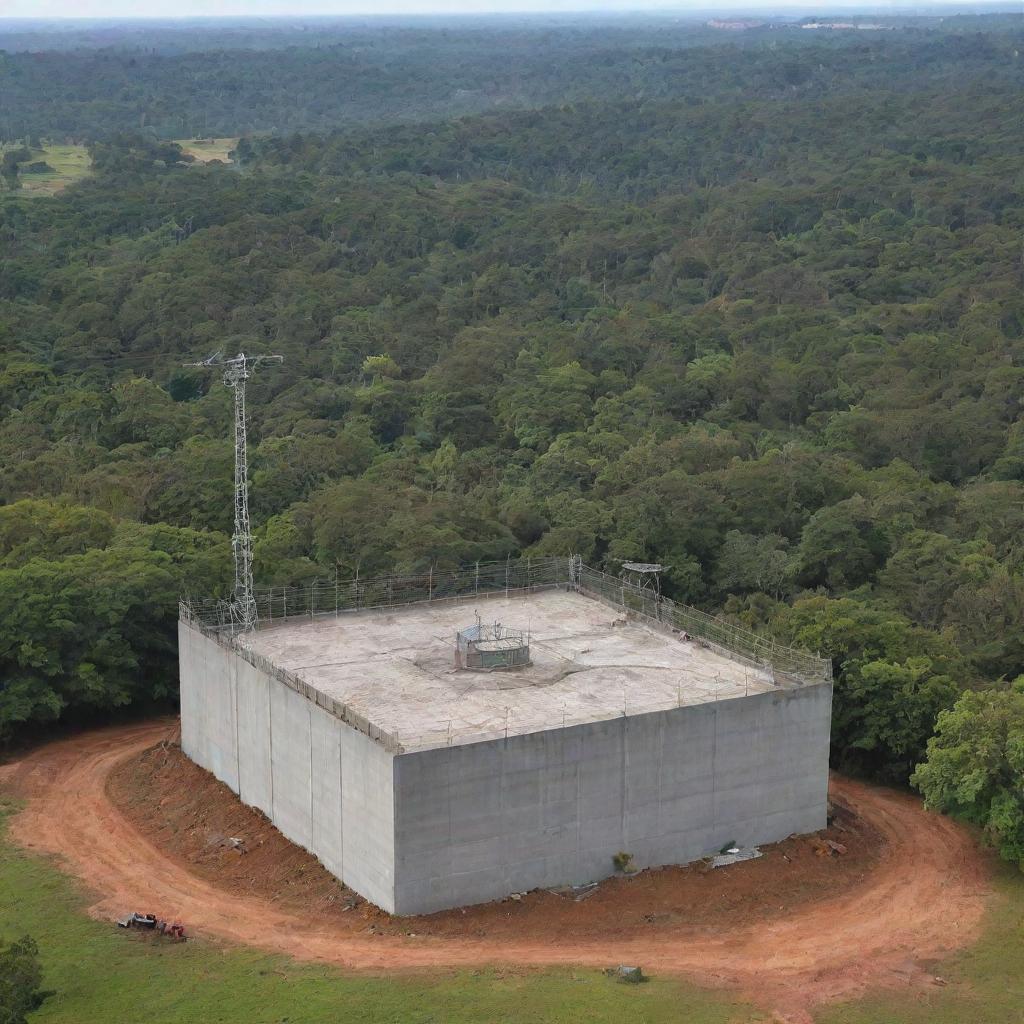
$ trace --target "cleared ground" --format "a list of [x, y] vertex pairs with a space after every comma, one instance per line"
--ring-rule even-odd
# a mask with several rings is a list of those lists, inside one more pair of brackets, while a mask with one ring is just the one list
[[[604, 603], [578, 594], [551, 590], [524, 596], [417, 605], [392, 611], [367, 611], [261, 629], [240, 641], [396, 737], [406, 749], [483, 740], [729, 698], [773, 689], [771, 679], [763, 672], [626, 617]], [[530, 633], [531, 666], [500, 673], [455, 669], [456, 631], [474, 625], [477, 613], [485, 626], [495, 622]]]
[[[295, 956], [364, 970], [393, 972], [492, 964], [541, 966], [640, 962], [649, 970], [743, 992], [793, 1021], [808, 1020], [810, 1008], [884, 986], [928, 992], [936, 960], [976, 940], [990, 894], [988, 867], [969, 835], [948, 820], [926, 813], [912, 797], [836, 779], [833, 795], [880, 835], [881, 842], [876, 863], [834, 894], [751, 920], [678, 924], [653, 930], [624, 929], [622, 935], [578, 936], [571, 928], [549, 928], [540, 913], [533, 934], [487, 936], [467, 927], [461, 934], [422, 935], [417, 920], [409, 921], [408, 934], [384, 934], [370, 922], [354, 927], [301, 914], [261, 896], [233, 893], [193, 872], [187, 861], [146, 839], [111, 799], [106, 788], [112, 771], [174, 730], [165, 722], [90, 733], [44, 747], [2, 772], [8, 783], [26, 796], [27, 806], [12, 823], [12, 837], [27, 849], [56, 854], [100, 895], [90, 912], [108, 921], [128, 907], [156, 907], [185, 918], [200, 936], [216, 936]], [[503, 904], [510, 919], [520, 906]]]
[[[21, 188], [9, 194], [24, 198], [35, 198], [55, 195], [90, 172], [91, 163], [86, 147], [75, 145], [46, 145], [40, 150], [33, 150], [33, 161], [43, 161], [54, 169], [52, 173], [20, 175]], [[4, 147], [0, 147], [1, 154]]]
[[222, 138], [192, 139], [182, 139], [174, 140], [182, 149], [186, 153], [192, 156], [197, 163], [208, 163], [214, 160], [218, 160], [224, 163], [232, 163], [230, 153], [238, 143], [238, 137], [224, 137]]

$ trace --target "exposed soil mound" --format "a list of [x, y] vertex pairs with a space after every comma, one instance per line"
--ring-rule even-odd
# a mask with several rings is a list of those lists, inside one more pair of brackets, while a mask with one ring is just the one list
[[192, 872], [229, 892], [265, 898], [290, 909], [322, 914], [363, 901], [334, 877], [311, 854], [287, 840], [260, 810], [244, 805], [229, 788], [185, 756], [176, 742], [164, 741], [125, 761], [112, 771], [105, 786], [111, 800], [150, 842], [187, 865]]
[[165, 741], [124, 761], [112, 772], [107, 783], [108, 796], [142, 834], [197, 875], [234, 894], [260, 897], [287, 909], [324, 917], [339, 917], [358, 907], [357, 919], [373, 918], [378, 932], [480, 938], [545, 938], [553, 929], [576, 938], [613, 937], [665, 929], [688, 933], [740, 927], [839, 893], [862, 881], [880, 856], [886, 840], [870, 823], [862, 820], [839, 800], [834, 802], [831, 828], [813, 837], [795, 837], [763, 849], [762, 858], [710, 871], [705, 862], [606, 879], [583, 901], [541, 890], [513, 899], [412, 919], [391, 919], [337, 881], [312, 855], [286, 840], [261, 812], [244, 805], [229, 788], [187, 758], [174, 742]]

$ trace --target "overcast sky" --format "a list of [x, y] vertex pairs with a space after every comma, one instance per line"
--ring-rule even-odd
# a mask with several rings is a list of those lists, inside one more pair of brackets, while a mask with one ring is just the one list
[[[375, 14], [463, 14], [517, 12], [538, 12], [551, 13], [584, 11], [716, 9], [725, 10], [764, 8], [775, 10], [805, 8], [820, 12], [842, 8], [867, 7], [877, 10], [886, 6], [904, 12], [920, 7], [934, 8], [942, 2], [915, 3], [910, 0], [890, 4], [868, 0], [720, 0], [633, 0], [461, 0], [0, 0], [0, 17], [46, 18], [51, 17], [136, 17], [255, 16]], [[949, 0], [959, 7], [969, 6], [972, 0]]]

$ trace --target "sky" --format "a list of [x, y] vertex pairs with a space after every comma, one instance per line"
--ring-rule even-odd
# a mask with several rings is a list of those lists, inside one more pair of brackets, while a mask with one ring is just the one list
[[[876, 12], [887, 5], [903, 14], [918, 7], [936, 8], [943, 0], [919, 3], [908, 0], [887, 4], [878, 0], [740, 0], [0, 0], [0, 17], [47, 18], [250, 16], [406, 14], [478, 14], [516, 12], [568, 13], [577, 11], [670, 10], [790, 10], [803, 8], [824, 13], [836, 9], [869, 8]], [[971, 6], [971, 0], [949, 0], [959, 7]], [[989, 6], [981, 0], [977, 6]]]

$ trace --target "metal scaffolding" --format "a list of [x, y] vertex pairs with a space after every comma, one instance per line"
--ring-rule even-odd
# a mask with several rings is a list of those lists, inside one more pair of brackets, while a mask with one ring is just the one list
[[629, 561], [621, 562], [621, 578], [634, 586], [639, 590], [649, 590], [657, 597], [661, 597], [661, 574], [672, 567], [658, 563], [644, 563]]

